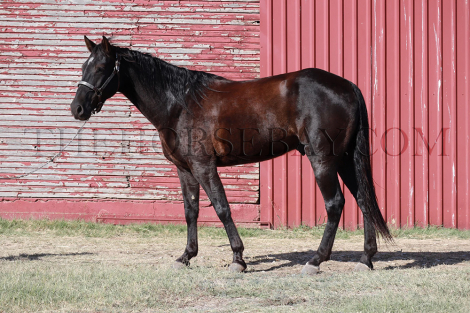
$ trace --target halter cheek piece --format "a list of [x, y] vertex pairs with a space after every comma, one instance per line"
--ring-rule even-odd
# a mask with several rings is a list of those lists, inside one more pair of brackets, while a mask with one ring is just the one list
[[116, 75], [118, 75], [118, 89], [119, 87], [119, 80], [120, 62], [120, 58], [121, 57], [116, 54], [116, 60], [114, 69], [112, 73], [109, 77], [103, 84], [102, 86], [98, 88], [89, 83], [85, 81], [79, 81], [78, 86], [82, 85], [87, 87], [94, 91], [95, 93], [94, 97], [98, 97], [98, 102], [97, 106], [93, 109], [93, 114], [96, 113], [100, 112], [104, 102], [101, 99], [103, 91], [106, 87], [111, 81], [114, 77]]

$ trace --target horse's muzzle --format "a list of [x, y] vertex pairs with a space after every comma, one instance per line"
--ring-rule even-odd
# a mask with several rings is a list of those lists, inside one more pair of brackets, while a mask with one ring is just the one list
[[71, 107], [71, 112], [75, 119], [80, 120], [87, 120], [89, 119], [91, 115], [91, 111], [81, 104], [76, 103], [72, 102]]

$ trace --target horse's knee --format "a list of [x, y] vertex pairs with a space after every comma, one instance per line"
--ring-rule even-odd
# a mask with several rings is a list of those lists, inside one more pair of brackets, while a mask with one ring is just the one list
[[188, 224], [192, 222], [197, 222], [199, 211], [196, 207], [196, 209], [192, 208], [185, 208], [185, 217], [186, 221]]
[[325, 203], [326, 209], [328, 216], [329, 219], [335, 220], [335, 221], [340, 219], [345, 203], [345, 201], [344, 196], [340, 193], [330, 200]]
[[225, 223], [230, 222], [232, 218], [231, 217], [231, 213], [230, 208], [216, 208], [215, 210], [218, 217], [221, 222], [225, 225]]

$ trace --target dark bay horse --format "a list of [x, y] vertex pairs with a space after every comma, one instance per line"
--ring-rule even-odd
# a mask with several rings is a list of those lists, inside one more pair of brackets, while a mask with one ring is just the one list
[[178, 67], [144, 53], [114, 46], [104, 37], [101, 44], [96, 44], [85, 37], [85, 42], [91, 55], [82, 67], [83, 75], [70, 109], [77, 120], [88, 120], [92, 114], [100, 111], [104, 101], [119, 92], [125, 95], [158, 130], [164, 154], [177, 168], [183, 194], [185, 215], [187, 226], [187, 245], [183, 254], [175, 261], [175, 268], [187, 265], [198, 252], [197, 225], [200, 185], [205, 190], [226, 230], [233, 253], [233, 262], [229, 269], [243, 272], [247, 267], [242, 255], [244, 247], [232, 218], [225, 192], [217, 171], [217, 167], [264, 161], [296, 149], [310, 160], [317, 183], [324, 199], [328, 218], [324, 234], [316, 253], [307, 263], [301, 272], [309, 274], [317, 273], [321, 263], [329, 259], [338, 225], [345, 201], [338, 178], [338, 173], [354, 197], [364, 215], [364, 252], [356, 269], [373, 269], [371, 259], [377, 251], [376, 234], [380, 233], [385, 240], [393, 240], [378, 207], [372, 178], [369, 151], [369, 130], [367, 112], [362, 94], [355, 84], [331, 73], [317, 69], [306, 69], [296, 72], [248, 81], [237, 82], [207, 73]]

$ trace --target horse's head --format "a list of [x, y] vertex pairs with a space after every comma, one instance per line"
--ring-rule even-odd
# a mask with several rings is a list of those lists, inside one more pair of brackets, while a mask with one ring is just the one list
[[79, 82], [77, 91], [74, 99], [71, 104], [71, 111], [76, 120], [88, 120], [92, 113], [99, 112], [105, 100], [113, 96], [117, 91], [119, 87], [119, 73], [120, 59], [117, 53], [117, 48], [112, 46], [104, 35], [101, 44], [97, 45], [85, 36], [85, 42], [88, 49], [91, 53], [90, 57], [85, 62], [82, 67], [82, 81]]

